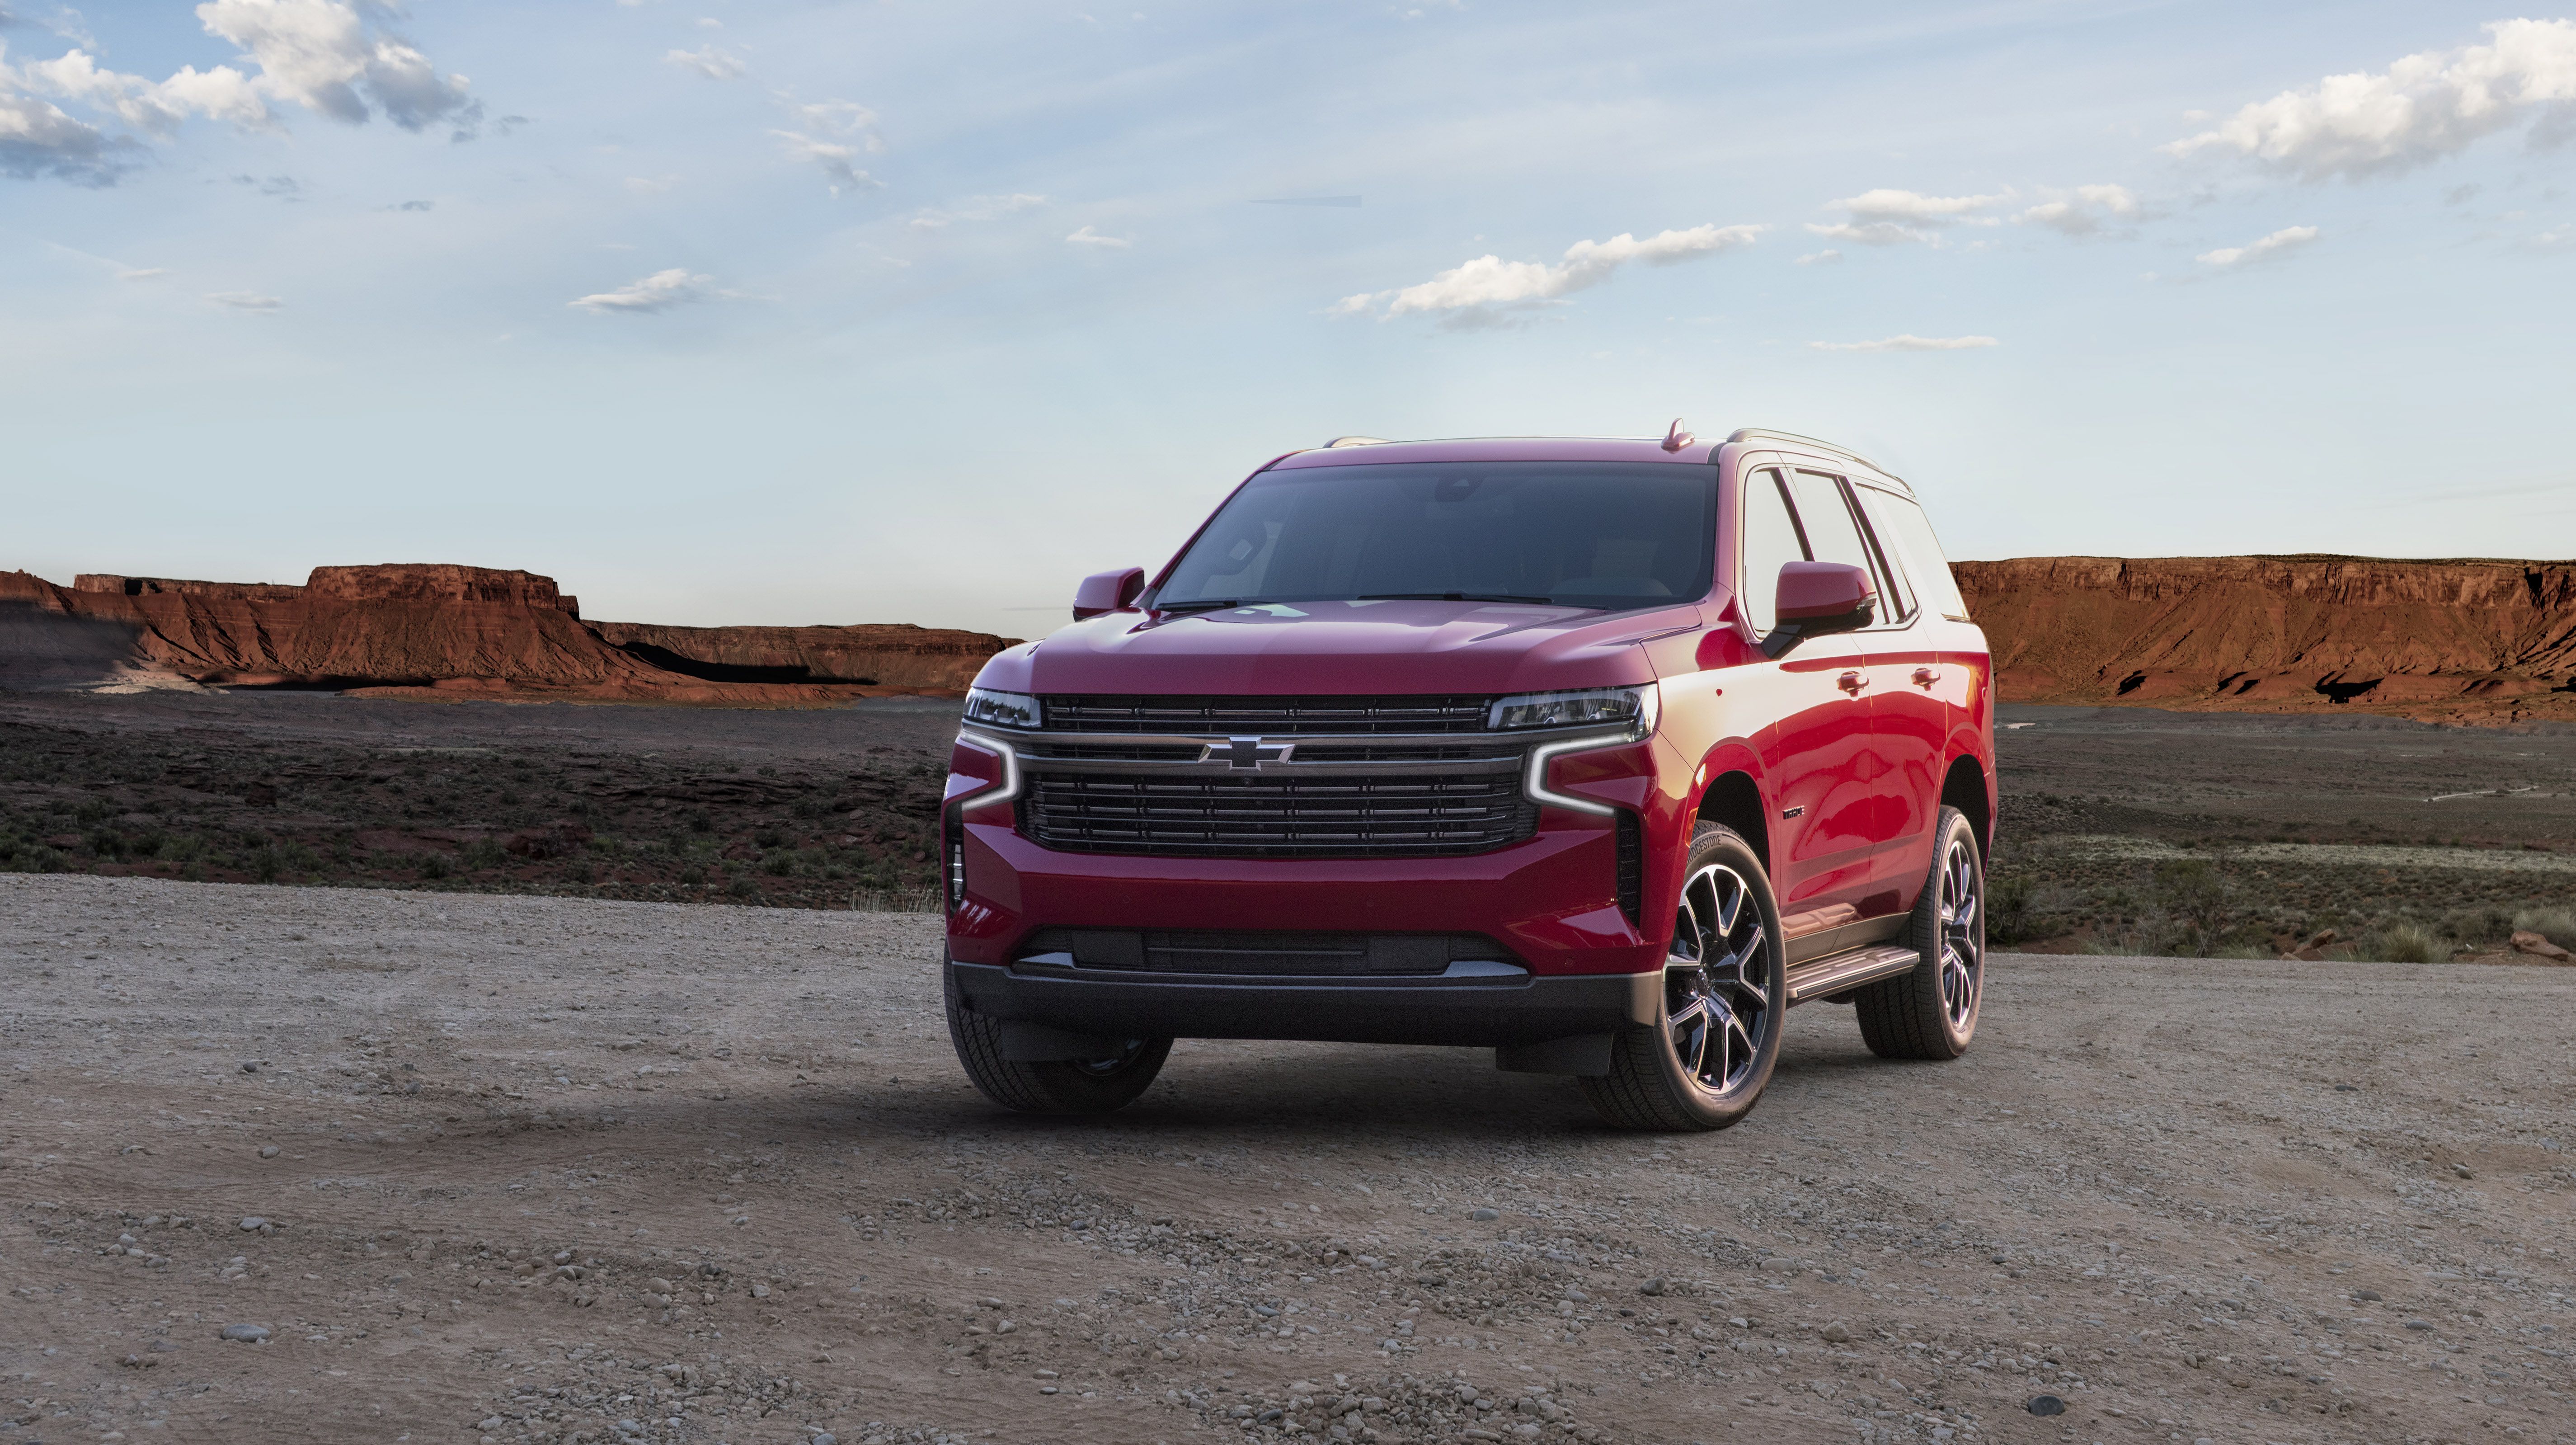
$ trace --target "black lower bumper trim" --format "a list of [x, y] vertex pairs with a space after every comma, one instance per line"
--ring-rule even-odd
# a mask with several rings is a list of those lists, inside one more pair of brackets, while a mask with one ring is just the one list
[[967, 1008], [995, 1019], [1041, 1024], [1067, 1032], [1128, 1038], [1177, 1037], [1427, 1044], [1491, 1047], [1527, 1045], [1574, 1035], [1608, 1033], [1661, 1020], [1664, 1005], [1661, 973], [1530, 977], [1507, 980], [1322, 977], [1305, 979], [1144, 976], [1065, 968], [1029, 969], [947, 962]]

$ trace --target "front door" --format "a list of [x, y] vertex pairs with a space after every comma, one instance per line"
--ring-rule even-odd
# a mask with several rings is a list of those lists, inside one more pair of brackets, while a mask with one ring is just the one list
[[[1771, 872], [1793, 963], [1843, 946], [1872, 889], [1882, 822], [1876, 780], [1884, 769], [1874, 745], [1870, 716], [1870, 665], [1861, 633], [1811, 639], [1771, 665], [1760, 705], [1772, 720], [1754, 736], [1770, 797]], [[1748, 473], [1743, 489], [1742, 600], [1758, 634], [1775, 627], [1773, 588], [1781, 565], [1797, 560], [1845, 560], [1837, 551], [1819, 552], [1793, 501], [1796, 474], [1776, 467]], [[1828, 515], [1825, 533], [1828, 547], [1838, 547]]]

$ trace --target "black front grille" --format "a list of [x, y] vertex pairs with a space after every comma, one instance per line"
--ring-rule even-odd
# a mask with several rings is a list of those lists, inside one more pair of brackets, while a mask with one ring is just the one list
[[1044, 730], [1075, 732], [1217, 734], [1357, 734], [1478, 732], [1484, 730], [1491, 698], [1482, 696], [1324, 696], [1276, 697], [1046, 695], [1042, 698]]
[[1023, 799], [1021, 822], [1024, 833], [1043, 846], [1067, 851], [1205, 856], [1307, 857], [1462, 854], [1485, 850], [1528, 837], [1535, 828], [1537, 808], [1523, 799], [1515, 772], [1387, 777], [1344, 775], [1294, 777], [1273, 771], [1240, 777], [1142, 773], [1033, 774]]
[[1033, 933], [1017, 952], [1024, 961], [1043, 962], [1057, 954], [1084, 968], [1176, 973], [1284, 975], [1438, 975], [1454, 961], [1518, 962], [1510, 952], [1482, 934], [1371, 934], [1246, 931], [1175, 931], [1051, 928]]

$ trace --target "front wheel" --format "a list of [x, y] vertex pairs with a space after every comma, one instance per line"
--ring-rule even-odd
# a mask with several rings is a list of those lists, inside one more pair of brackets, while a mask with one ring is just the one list
[[1693, 839], [1664, 969], [1664, 1020], [1657, 1026], [1629, 1028], [1615, 1043], [1610, 1074], [1579, 1080], [1585, 1095], [1605, 1120], [1622, 1129], [1669, 1132], [1719, 1130], [1740, 1121], [1756, 1103], [1778, 1060], [1786, 1002], [1785, 955], [1773, 893], [1759, 858], [1738, 834], [1719, 825], [1702, 823]]
[[1983, 860], [1975, 829], [1957, 809], [1945, 807], [1940, 811], [1931, 870], [1901, 939], [1920, 956], [1914, 971], [1864, 987], [1855, 997], [1858, 1019], [1867, 1046], [1881, 1058], [1949, 1060], [1964, 1054], [1973, 1036], [1981, 1008], [1986, 957]]
[[1114, 1111], [1133, 1101], [1151, 1085], [1169, 1055], [1171, 1038], [1126, 1040], [1118, 1054], [1091, 1061], [1017, 1062], [1005, 1058], [999, 1022], [966, 1008], [952, 972], [943, 968], [946, 1015], [954, 1049], [972, 1084], [991, 1101], [1012, 1111], [1053, 1114], [1098, 1114]]

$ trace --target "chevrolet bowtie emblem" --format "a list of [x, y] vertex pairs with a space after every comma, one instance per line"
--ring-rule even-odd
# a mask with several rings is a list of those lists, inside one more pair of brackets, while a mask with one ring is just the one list
[[1291, 755], [1295, 744], [1269, 742], [1257, 736], [1231, 736], [1223, 744], [1209, 743], [1204, 746], [1200, 760], [1204, 763], [1223, 759], [1231, 769], [1258, 770], [1264, 763], [1286, 761]]

